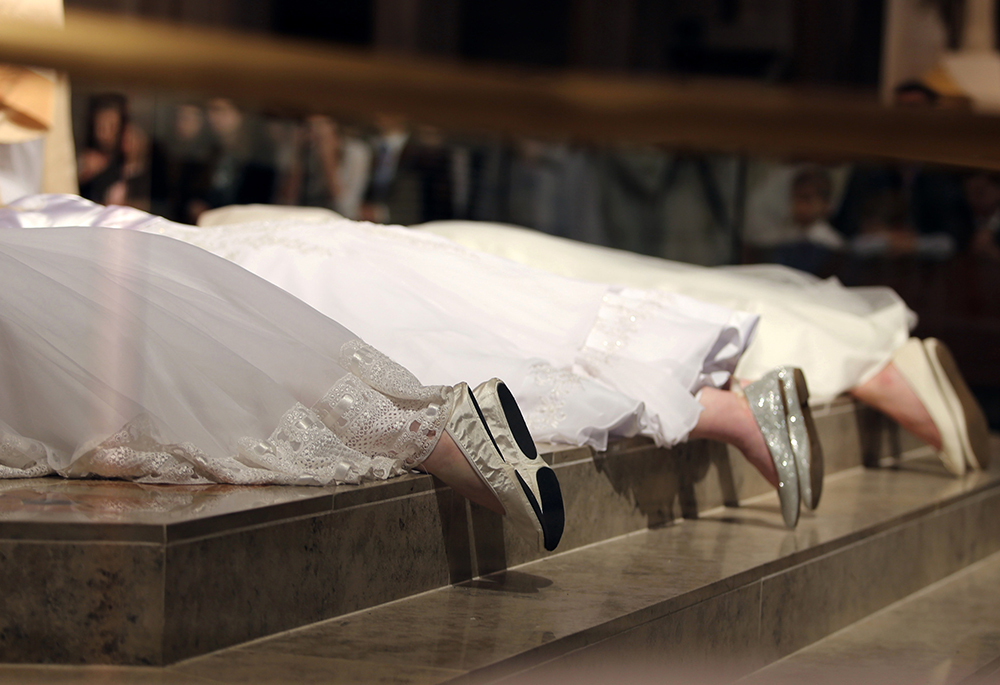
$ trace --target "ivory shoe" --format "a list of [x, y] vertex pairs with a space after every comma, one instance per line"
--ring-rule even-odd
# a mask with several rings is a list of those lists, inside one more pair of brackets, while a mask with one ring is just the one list
[[966, 470], [966, 459], [961, 435], [956, 418], [952, 413], [925, 348], [918, 338], [910, 338], [893, 356], [893, 364], [905, 379], [927, 411], [938, 430], [942, 441], [942, 445], [939, 455], [946, 469], [956, 476], [962, 476]]
[[822, 448], [808, 402], [809, 392], [805, 377], [801, 369], [794, 367], [780, 367], [775, 370], [781, 383], [788, 425], [789, 439], [795, 461], [801, 502], [810, 510], [814, 510], [818, 505], [822, 491], [824, 472]]
[[782, 383], [778, 371], [772, 370], [760, 379], [742, 389], [750, 407], [751, 412], [760, 429], [776, 469], [779, 481], [778, 492], [782, 514], [786, 526], [793, 529], [797, 524], [800, 508], [800, 494], [799, 479], [794, 455], [789, 435], [789, 425]]
[[533, 516], [533, 524], [541, 527], [544, 548], [550, 551], [555, 549], [562, 536], [565, 518], [564, 507], [560, 486], [553, 470], [539, 457], [529, 430], [513, 395], [503, 382], [495, 378], [479, 385], [473, 392], [487, 427], [502, 458], [512, 469]]
[[986, 468], [989, 463], [989, 429], [987, 421], [982, 410], [965, 381], [950, 351], [945, 344], [934, 338], [926, 338], [922, 343], [941, 390], [955, 420], [968, 466], [976, 470]]
[[503, 506], [505, 516], [519, 534], [536, 544], [544, 544], [545, 537], [540, 518], [536, 513], [537, 505], [533, 506], [513, 465], [506, 461], [486, 424], [483, 414], [468, 384], [462, 383], [454, 388], [456, 395], [455, 406], [445, 428], [463, 455], [486, 486]]

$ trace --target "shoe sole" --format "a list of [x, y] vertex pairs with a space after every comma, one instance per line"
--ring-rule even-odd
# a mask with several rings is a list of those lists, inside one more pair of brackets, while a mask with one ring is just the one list
[[515, 468], [514, 473], [526, 497], [541, 525], [543, 533], [543, 546], [548, 551], [554, 551], [559, 544], [564, 529], [565, 517], [560, 486], [553, 470], [546, 466], [540, 468], [535, 474], [536, 486], [542, 501], [540, 505], [536, 499], [533, 492]]
[[818, 506], [822, 493], [825, 469], [822, 449], [813, 415], [808, 404], [809, 392], [804, 373], [798, 368], [793, 368], [794, 380], [807, 435], [809, 439], [810, 457], [808, 474], [799, 474], [800, 483], [805, 476], [809, 479], [811, 494], [811, 500], [802, 499], [807, 509], [814, 510]]
[[[507, 425], [513, 436], [517, 445], [527, 458], [533, 460], [537, 458], [537, 450], [532, 437], [517, 403], [512, 394], [505, 384], [501, 382], [496, 387], [502, 410], [506, 418]], [[511, 421], [512, 416], [515, 420]]]
[[[547, 466], [542, 466], [534, 470], [535, 485], [539, 494], [537, 498], [515, 465], [511, 465], [519, 483], [541, 526], [543, 534], [543, 547], [548, 551], [553, 551], [561, 540], [565, 522], [565, 510], [560, 486], [553, 470]], [[496, 383], [495, 388], [505, 423], [519, 450], [533, 468], [537, 464], [538, 454], [532, 437], [514, 396], [502, 381]], [[505, 461], [511, 463], [505, 458], [494, 438], [494, 444]], [[489, 429], [489, 424], [481, 413], [484, 425]]]
[[941, 435], [942, 447], [938, 455], [946, 469], [957, 477], [963, 476], [966, 470], [966, 449], [963, 445], [962, 433], [956, 424], [962, 417], [956, 417], [945, 395], [942, 382], [938, 380], [930, 355], [922, 341], [912, 338], [894, 353], [893, 363], [925, 409]]
[[989, 429], [985, 416], [963, 377], [953, 356], [947, 346], [939, 340], [931, 338], [923, 341], [932, 367], [955, 416], [964, 421], [963, 447], [966, 451], [966, 459], [969, 466], [980, 470], [988, 467], [990, 458]]
[[[787, 417], [787, 401], [783, 384], [775, 371], [771, 371], [761, 379], [741, 389], [750, 407], [751, 413], [762, 435], [779, 480], [778, 495], [782, 517], [786, 526], [790, 529], [794, 529], [799, 519], [801, 499], [796, 462], [789, 435]], [[779, 409], [784, 418], [783, 426], [775, 426], [772, 414], [778, 413]], [[779, 406], [774, 406], [776, 392], [778, 396], [776, 400]], [[783, 458], [782, 453], [787, 454], [787, 459]], [[765, 386], [773, 385], [773, 390]]]

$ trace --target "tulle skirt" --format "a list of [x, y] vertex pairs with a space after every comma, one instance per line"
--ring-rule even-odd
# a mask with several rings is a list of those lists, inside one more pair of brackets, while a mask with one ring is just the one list
[[154, 482], [305, 483], [356, 482], [395, 475], [433, 449], [433, 441], [414, 439], [400, 446], [401, 426], [429, 407], [425, 434], [440, 434], [439, 408], [448, 406], [451, 388], [420, 386], [410, 374], [358, 339], [352, 332], [242, 268], [182, 242], [138, 232], [99, 228], [0, 229], [0, 466], [0, 477], [25, 477], [57, 472], [69, 476], [108, 476]]

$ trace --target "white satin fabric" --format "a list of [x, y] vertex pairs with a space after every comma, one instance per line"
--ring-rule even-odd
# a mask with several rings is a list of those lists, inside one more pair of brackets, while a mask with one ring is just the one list
[[40, 226], [85, 224], [138, 229], [184, 240], [246, 267], [351, 329], [415, 373], [423, 383], [451, 385], [463, 380], [475, 383], [495, 375], [504, 379], [517, 397], [536, 440], [606, 447], [609, 435], [645, 434], [666, 445], [682, 441], [696, 424], [701, 408], [693, 394], [703, 387], [724, 385], [753, 334], [757, 316], [697, 302], [677, 294], [568, 279], [469, 249], [428, 233], [343, 220], [315, 223], [273, 221], [198, 228], [175, 224], [130, 208], [101, 207], [72, 196], [36, 196], [0, 213], [0, 225]]
[[777, 265], [707, 268], [571, 241], [523, 228], [479, 222], [444, 221], [415, 227], [453, 240], [468, 247], [568, 277], [654, 289], [687, 296], [726, 307], [760, 315], [756, 336], [736, 368], [737, 377], [754, 380], [778, 365], [796, 365], [805, 371], [813, 403], [825, 402], [872, 377], [889, 362], [894, 352], [906, 342], [917, 318], [893, 290], [883, 287], [846, 288], [835, 278], [823, 280], [802, 272]]

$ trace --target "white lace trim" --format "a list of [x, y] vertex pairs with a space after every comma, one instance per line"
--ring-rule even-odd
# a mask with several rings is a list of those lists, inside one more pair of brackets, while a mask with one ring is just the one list
[[[423, 386], [406, 369], [361, 341], [351, 341], [342, 348], [342, 363], [353, 372], [337, 382], [311, 410], [298, 402], [283, 415], [269, 439], [240, 438], [235, 455], [219, 458], [210, 457], [192, 443], [166, 444], [159, 436], [153, 418], [141, 414], [108, 439], [82, 449], [80, 455], [60, 474], [70, 477], [98, 476], [147, 483], [205, 484], [210, 483], [324, 485], [389, 479], [424, 461], [438, 441], [453, 406], [452, 389], [442, 386]], [[41, 443], [18, 436], [6, 426], [0, 425], [0, 478], [37, 477], [54, 472], [48, 449]]]
[[52, 472], [49, 458], [51, 451], [43, 443], [16, 435], [6, 424], [0, 423], [0, 478], [30, 478], [43, 476]]

